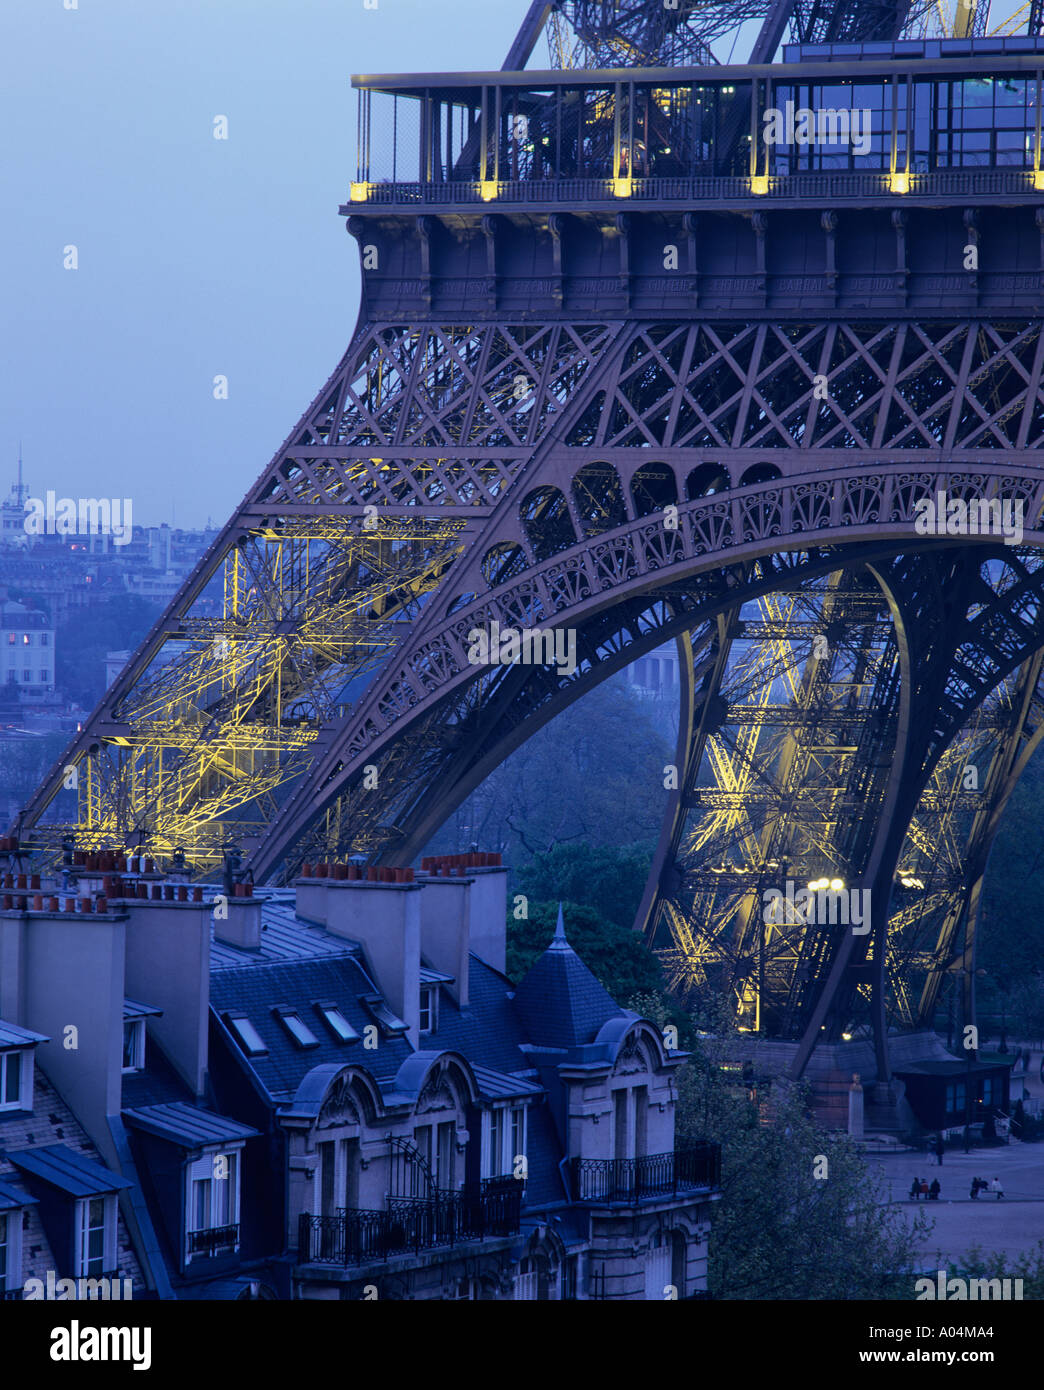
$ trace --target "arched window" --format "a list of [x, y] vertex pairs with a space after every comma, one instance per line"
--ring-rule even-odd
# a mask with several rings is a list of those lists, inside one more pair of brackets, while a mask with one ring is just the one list
[[649, 463], [639, 467], [632, 478], [631, 487], [634, 509], [637, 516], [651, 515], [678, 501], [677, 484], [673, 471], [663, 463]]
[[607, 462], [594, 462], [583, 466], [574, 476], [572, 486], [574, 505], [579, 516], [584, 536], [589, 538], [624, 524], [627, 519], [623, 490], [616, 470]]
[[576, 544], [576, 537], [565, 496], [557, 487], [541, 487], [528, 494], [520, 505], [520, 516], [535, 557], [538, 561], [546, 559]]

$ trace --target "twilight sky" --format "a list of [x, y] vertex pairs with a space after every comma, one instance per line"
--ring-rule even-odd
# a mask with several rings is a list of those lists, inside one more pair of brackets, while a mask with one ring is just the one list
[[[4, 0], [0, 8], [0, 179], [5, 209], [0, 238], [0, 496], [14, 480], [19, 439], [32, 495], [132, 497], [135, 524], [223, 522], [294, 425], [347, 346], [358, 308], [357, 251], [337, 213], [354, 169], [355, 118], [350, 73], [499, 68], [527, 7], [527, 0], [380, 0], [372, 11], [360, 0], [75, 0]], [[229, 400], [214, 401], [212, 379], [228, 376]], [[228, 141], [212, 138], [216, 115], [228, 116]], [[63, 269], [64, 247], [77, 246], [79, 269]]]
[[[379, 0], [372, 10], [361, 0], [1, 0], [0, 16], [0, 187], [5, 195], [0, 237], [0, 496], [14, 479], [19, 439], [32, 495], [131, 497], [136, 524], [223, 522], [282, 442], [348, 345], [358, 306], [357, 252], [337, 214], [354, 168], [355, 95], [348, 86], [351, 72], [494, 69], [502, 65], [528, 0]], [[213, 400], [213, 377], [228, 377], [229, 399]], [[214, 140], [214, 117], [228, 117], [229, 140]], [[77, 247], [78, 270], [63, 269], [64, 247]], [[993, 22], [1013, 9], [1015, 0], [997, 0]], [[542, 43], [532, 65], [547, 62]]]

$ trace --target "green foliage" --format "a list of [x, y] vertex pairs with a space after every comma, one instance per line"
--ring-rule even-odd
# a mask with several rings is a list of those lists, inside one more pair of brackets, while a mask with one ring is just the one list
[[991, 1015], [1006, 1012], [1010, 1035], [1037, 1038], [1044, 1037], [1044, 977], [1040, 968], [1044, 955], [1044, 839], [1040, 833], [1041, 808], [1044, 803], [1044, 748], [1040, 749], [1029, 763], [1014, 790], [999, 827], [984, 883], [981, 920], [977, 935], [977, 965], [987, 972], [976, 984], [979, 1010]]
[[[659, 963], [636, 933], [605, 920], [590, 907], [566, 901], [563, 910], [566, 933], [572, 947], [615, 1000], [620, 1003], [641, 991], [659, 992], [663, 983]], [[507, 940], [507, 974], [517, 984], [550, 943], [554, 933], [558, 908], [557, 902], [529, 903], [529, 920], [516, 921], [509, 912]]]
[[673, 735], [619, 676], [605, 681], [556, 717], [495, 769], [425, 848], [426, 855], [465, 850], [474, 842], [484, 849], [502, 849], [508, 864], [516, 868], [535, 856], [548, 854], [566, 843], [631, 847], [656, 841], [669, 794], [664, 787], [664, 766], [673, 760]]
[[37, 738], [5, 739], [0, 750], [0, 795], [21, 801], [27, 801], [46, 773], [69, 742], [69, 735], [62, 733], [50, 733]]
[[984, 1251], [975, 1245], [948, 1269], [947, 1277], [959, 1277], [969, 1280], [973, 1278], [1021, 1278], [1023, 1282], [1022, 1299], [1027, 1300], [1044, 1300], [1044, 1240], [1039, 1240], [1032, 1250], [1024, 1251], [1010, 1259], [1002, 1253]]
[[96, 705], [105, 690], [105, 657], [109, 650], [135, 649], [162, 612], [160, 607], [136, 595], [117, 594], [95, 601], [86, 611], [74, 613], [58, 630], [56, 636], [56, 686], [66, 697], [89, 709]]
[[530, 862], [521, 866], [517, 874], [518, 890], [533, 900], [569, 901], [591, 907], [601, 918], [622, 928], [631, 928], [639, 906], [652, 858], [652, 848], [640, 846], [621, 848], [593, 845], [583, 842], [554, 845], [549, 851], [537, 853]]
[[709, 1285], [714, 1298], [736, 1300], [849, 1300], [909, 1297], [909, 1279], [916, 1248], [929, 1224], [921, 1212], [909, 1224], [903, 1211], [887, 1202], [882, 1188], [847, 1135], [826, 1131], [807, 1114], [801, 1090], [776, 1082], [768, 1093], [750, 1093], [738, 1075], [723, 1068], [732, 1051], [726, 1030], [730, 1025], [722, 1009], [717, 1036], [698, 1039], [695, 1057], [683, 1067], [679, 1080], [678, 1141], [708, 1139], [722, 1144], [722, 1199], [714, 1204], [709, 1255]]

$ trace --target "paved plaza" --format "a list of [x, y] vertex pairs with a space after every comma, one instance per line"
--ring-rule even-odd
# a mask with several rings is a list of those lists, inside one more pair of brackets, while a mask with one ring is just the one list
[[[1044, 1140], [1025, 1144], [1013, 1139], [1007, 1144], [965, 1152], [960, 1148], [946, 1150], [941, 1169], [934, 1154], [907, 1150], [884, 1154], [867, 1152], [868, 1165], [884, 1178], [886, 1195], [912, 1217], [918, 1211], [924, 1212], [933, 1220], [933, 1230], [923, 1247], [925, 1267], [937, 1268], [948, 1260], [956, 1259], [974, 1246], [1011, 1257], [1032, 1250], [1038, 1241], [1044, 1241]], [[914, 1177], [940, 1181], [941, 1191], [938, 1201], [911, 1201], [909, 1193]], [[1032, 1097], [1044, 1095], [1035, 1064], [1024, 1080], [1020, 1071], [1012, 1078], [1012, 1101], [1020, 1095], [1022, 1083]], [[972, 1201], [970, 1191], [973, 1175], [988, 1181], [999, 1177], [1004, 1191], [1002, 1200], [985, 1191]], [[1040, 1048], [1034, 1047], [1034, 1056], [1039, 1066]]]

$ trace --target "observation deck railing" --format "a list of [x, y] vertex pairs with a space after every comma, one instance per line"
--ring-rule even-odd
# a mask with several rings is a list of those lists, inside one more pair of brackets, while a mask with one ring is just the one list
[[1029, 168], [969, 168], [909, 174], [902, 184], [887, 172], [869, 171], [854, 172], [830, 171], [768, 176], [756, 181], [740, 176], [651, 177], [616, 180], [605, 178], [482, 181], [456, 180], [437, 182], [370, 182], [351, 185], [352, 211], [367, 205], [414, 207], [505, 204], [553, 204], [563, 208], [605, 201], [621, 205], [672, 202], [688, 206], [702, 202], [802, 200], [839, 202], [883, 198], [895, 200], [897, 195], [925, 198], [1039, 196], [1039, 177]]

